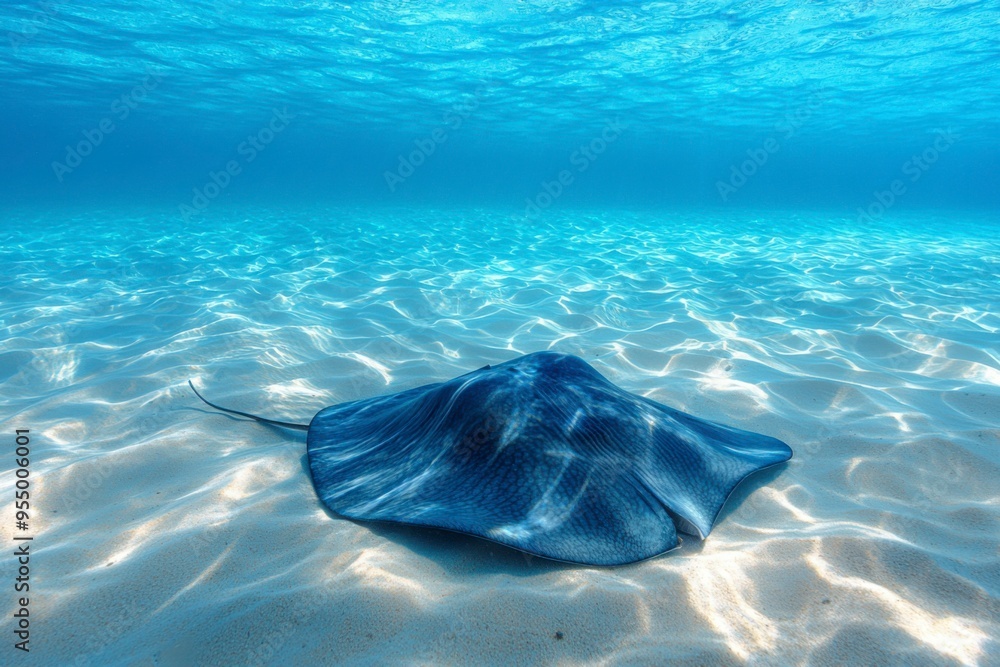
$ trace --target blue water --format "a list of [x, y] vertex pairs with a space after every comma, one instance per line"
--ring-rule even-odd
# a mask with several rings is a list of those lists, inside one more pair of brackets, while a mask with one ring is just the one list
[[[212, 208], [234, 202], [369, 201], [489, 204], [519, 211], [564, 169], [576, 177], [557, 202], [656, 208], [682, 205], [865, 208], [897, 178], [907, 186], [890, 209], [925, 207], [994, 210], [998, 202], [999, 6], [991, 2], [843, 2], [835, 4], [722, 2], [623, 6], [595, 2], [420, 3], [403, 0], [352, 3], [215, 1], [172, 4], [99, 1], [87, 3], [7, 2], [0, 12], [0, 28], [8, 41], [2, 54], [3, 195], [14, 201], [142, 198], [178, 208], [233, 159], [243, 170], [213, 201]], [[270, 125], [275, 109], [288, 111], [288, 123], [262, 151], [237, 148]], [[600, 137], [608, 122], [621, 124], [620, 134], [598, 155], [571, 164], [572, 153]], [[724, 200], [718, 188], [756, 154], [751, 176]], [[398, 172], [414, 151], [426, 159], [392, 190], [384, 175]], [[99, 144], [73, 167], [79, 144]], [[926, 151], [927, 159], [907, 171], [905, 164]]]
[[[218, 0], [187, 3], [5, 3], [0, 10], [0, 121], [0, 430], [32, 429], [32, 529], [39, 549], [32, 664], [592, 664], [993, 664], [1000, 660], [1000, 506], [1000, 4], [994, 2], [668, 3], [378, 1], [355, 3]], [[796, 452], [788, 466], [735, 496], [707, 541], [690, 540], [667, 557], [613, 570], [553, 566], [477, 540], [350, 523], [320, 511], [295, 436], [202, 411], [185, 384], [192, 378], [222, 404], [299, 423], [326, 405], [408, 389], [546, 348], [581, 356], [617, 385], [697, 416], [777, 437]], [[13, 471], [7, 461], [0, 496], [12, 498]], [[14, 594], [0, 599], [8, 635]], [[0, 526], [0, 540], [13, 545], [9, 516]]]

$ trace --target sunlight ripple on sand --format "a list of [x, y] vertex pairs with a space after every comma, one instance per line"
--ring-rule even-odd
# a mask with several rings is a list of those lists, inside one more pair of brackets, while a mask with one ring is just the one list
[[[295, 663], [396, 664], [508, 664], [511, 660], [566, 664], [693, 664], [1000, 664], [997, 536], [1000, 532], [1000, 460], [999, 245], [986, 224], [922, 215], [859, 230], [854, 221], [820, 214], [582, 213], [554, 208], [530, 225], [498, 210], [336, 209], [227, 211], [220, 202], [200, 224], [172, 235], [173, 219], [85, 212], [69, 219], [24, 213], [10, 242], [0, 246], [2, 314], [11, 334], [0, 338], [0, 393], [5, 428], [31, 427], [45, 591], [31, 609], [50, 629], [38, 651], [45, 664], [126, 664], [123, 656], [156, 655], [167, 665], [206, 647], [243, 664], [271, 655]], [[781, 438], [796, 451], [790, 464], [737, 491], [706, 542], [689, 537], [668, 556], [612, 570], [563, 566], [450, 532], [347, 522], [321, 510], [305, 467], [305, 435], [211, 412], [189, 393], [189, 378], [221, 405], [303, 424], [326, 405], [397, 392], [546, 348], [581, 356], [620, 387], [702, 417]], [[542, 503], [539, 517], [564, 517]]]

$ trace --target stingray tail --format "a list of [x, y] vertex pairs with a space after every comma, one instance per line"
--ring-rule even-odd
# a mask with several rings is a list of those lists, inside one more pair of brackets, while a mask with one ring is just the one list
[[189, 379], [188, 384], [197, 396], [205, 403], [211, 407], [224, 412], [247, 417], [260, 422], [290, 429], [308, 431], [309, 425], [278, 421], [265, 418], [255, 415], [223, 407], [209, 401], [201, 395]]

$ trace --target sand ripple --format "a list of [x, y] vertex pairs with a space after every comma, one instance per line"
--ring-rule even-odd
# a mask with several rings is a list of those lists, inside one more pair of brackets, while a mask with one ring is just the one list
[[[200, 225], [178, 229], [171, 213], [141, 217], [113, 211], [20, 220], [4, 236], [0, 285], [0, 393], [5, 429], [32, 428], [39, 513], [34, 518], [42, 568], [36, 614], [54, 631], [39, 637], [39, 660], [111, 665], [146, 655], [162, 663], [286, 662], [510, 664], [517, 661], [659, 663], [667, 650], [677, 664], [987, 664], [1000, 660], [1000, 566], [998, 562], [1000, 451], [1000, 246], [985, 226], [924, 216], [868, 229], [821, 214], [778, 217], [553, 213], [532, 224], [498, 211], [331, 210], [226, 212]], [[479, 541], [430, 531], [365, 526], [329, 517], [320, 509], [305, 471], [303, 437], [202, 411], [183, 383], [193, 377], [218, 401], [290, 421], [305, 421], [327, 404], [397, 391], [546, 348], [582, 356], [618, 385], [689, 412], [781, 438], [792, 445], [796, 458], [739, 496], [706, 542], [689, 539], [677, 554], [607, 571], [555, 565]]]

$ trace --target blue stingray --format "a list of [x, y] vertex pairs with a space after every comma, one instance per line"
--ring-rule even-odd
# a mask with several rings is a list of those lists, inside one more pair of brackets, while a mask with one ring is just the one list
[[785, 443], [770, 437], [704, 421], [616, 387], [579, 357], [541, 351], [452, 379], [385, 396], [339, 404], [320, 411], [308, 426], [274, 421], [209, 405], [280, 426], [307, 430], [308, 459], [316, 492], [330, 510], [347, 518], [435, 527], [477, 536], [545, 558], [592, 565], [614, 565], [636, 562], [678, 547], [678, 531], [706, 538], [730, 493], [747, 475], [791, 459], [792, 451]]

